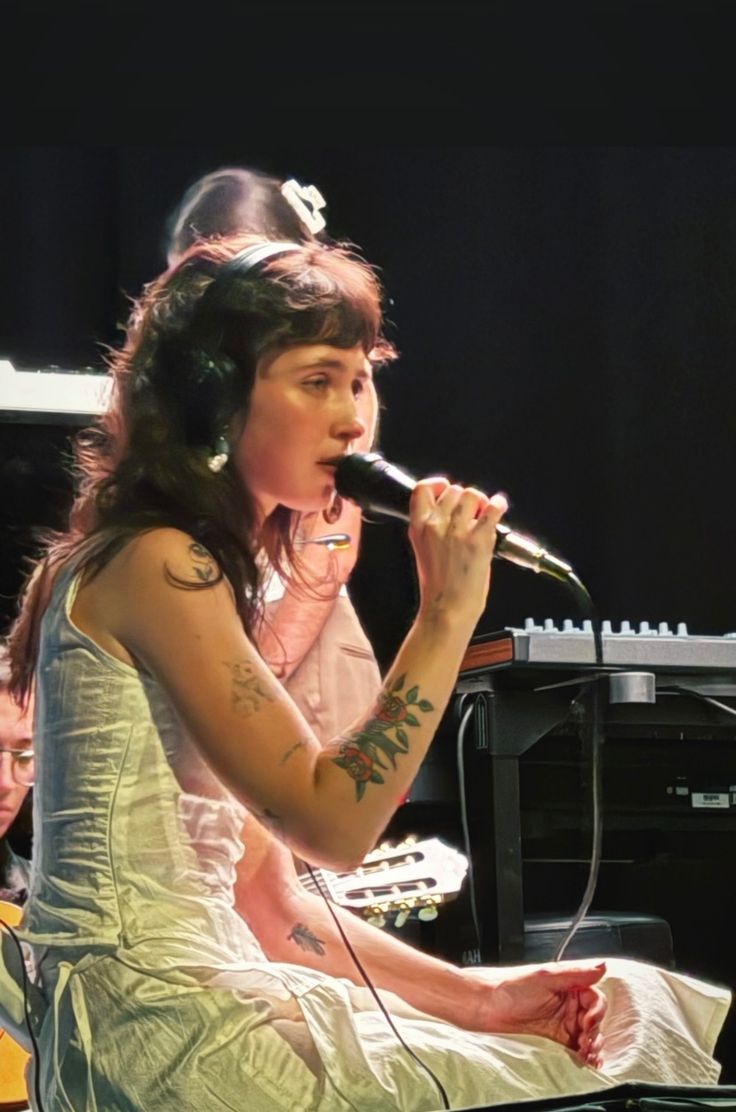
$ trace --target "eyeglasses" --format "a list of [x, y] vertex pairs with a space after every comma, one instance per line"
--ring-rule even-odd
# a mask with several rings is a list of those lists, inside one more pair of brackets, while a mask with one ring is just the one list
[[0, 748], [0, 757], [6, 754], [10, 756], [12, 764], [12, 775], [17, 784], [29, 787], [33, 785], [34, 781], [35, 766], [33, 749]]

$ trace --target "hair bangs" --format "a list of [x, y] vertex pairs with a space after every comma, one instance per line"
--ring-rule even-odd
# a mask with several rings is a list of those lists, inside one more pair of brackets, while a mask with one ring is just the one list
[[276, 328], [267, 338], [263, 348], [284, 348], [301, 344], [328, 344], [345, 350], [359, 345], [368, 356], [380, 363], [396, 357], [395, 348], [382, 336], [382, 291], [374, 270], [345, 247], [327, 249], [316, 243], [294, 253], [286, 253], [271, 260], [264, 269], [283, 293], [284, 315]]

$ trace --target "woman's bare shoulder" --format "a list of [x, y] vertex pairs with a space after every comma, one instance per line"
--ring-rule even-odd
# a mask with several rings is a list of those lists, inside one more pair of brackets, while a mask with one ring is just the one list
[[[190, 534], [172, 527], [157, 527], [139, 533], [125, 541], [97, 573], [82, 579], [73, 607], [73, 619], [81, 629], [123, 660], [129, 657], [128, 637], [131, 630], [164, 620], [164, 616], [171, 608], [183, 605], [201, 594], [200, 588], [205, 588], [205, 594], [216, 593], [227, 613], [233, 609], [233, 592], [212, 554]], [[172, 595], [170, 605], [165, 601]]]
[[173, 585], [198, 587], [221, 582], [223, 578], [219, 565], [209, 550], [189, 533], [173, 527], [156, 527], [137, 534], [124, 545], [112, 560], [110, 566], [112, 571], [125, 578], [142, 576], [147, 580], [151, 577]]

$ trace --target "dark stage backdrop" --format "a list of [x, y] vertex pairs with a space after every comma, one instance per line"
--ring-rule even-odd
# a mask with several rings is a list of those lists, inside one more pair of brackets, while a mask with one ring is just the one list
[[[6, 150], [0, 156], [0, 354], [20, 365], [100, 366], [102, 344], [116, 344], [127, 301], [162, 268], [162, 227], [183, 189], [199, 175], [221, 165], [246, 164], [317, 183], [326, 195], [330, 232], [353, 239], [380, 268], [391, 299], [388, 315], [403, 358], [383, 377], [383, 451], [419, 474], [438, 471], [511, 495], [510, 520], [534, 531], [573, 562], [605, 617], [687, 622], [691, 631], [722, 633], [736, 628], [730, 580], [735, 546], [731, 512], [736, 336], [736, 148], [430, 147], [261, 148], [237, 147], [30, 148]], [[354, 577], [354, 596], [382, 661], [387, 662], [409, 621], [414, 598], [412, 567], [401, 526], [379, 523], [365, 530], [364, 561]], [[23, 461], [3, 426], [4, 517], [11, 526], [20, 482], [23, 523], [55, 517], [61, 498], [47, 430], [23, 437]], [[521, 623], [525, 616], [573, 616], [569, 601], [558, 586], [497, 562], [495, 587], [480, 630]], [[15, 548], [23, 540], [25, 524], [5, 545], [2, 575], [4, 619], [17, 583]]]
[[[511, 495], [511, 521], [536, 533], [573, 562], [605, 618], [687, 623], [691, 632], [722, 634], [736, 629], [732, 574], [736, 543], [733, 521], [736, 331], [736, 148], [394, 147], [268, 148], [248, 144], [246, 133], [240, 147], [30, 148], [0, 152], [0, 354], [22, 366], [100, 367], [102, 345], [118, 343], [130, 296], [162, 269], [162, 225], [185, 188], [202, 174], [223, 165], [250, 165], [319, 185], [327, 199], [331, 234], [350, 237], [380, 269], [390, 298], [391, 333], [403, 356], [383, 377], [382, 449], [417, 474], [438, 472]], [[715, 851], [682, 862], [676, 853], [628, 872], [619, 897], [604, 870], [598, 898], [619, 907], [665, 913], [694, 971], [736, 982], [728, 892], [733, 868], [733, 833], [718, 839]], [[60, 463], [69, 447], [64, 428], [0, 425], [0, 587], [3, 625], [10, 616], [34, 525], [60, 524], [69, 488]], [[412, 564], [402, 526], [368, 525], [351, 592], [382, 664], [388, 663], [410, 621], [415, 594]], [[492, 595], [479, 628], [486, 632], [526, 618], [575, 616], [561, 587], [497, 561]], [[736, 1080], [736, 1024], [724, 1038], [725, 1080]], [[711, 933], [700, 933], [703, 904]]]

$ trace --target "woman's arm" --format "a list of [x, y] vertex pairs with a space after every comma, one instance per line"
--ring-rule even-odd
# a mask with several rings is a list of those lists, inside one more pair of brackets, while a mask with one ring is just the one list
[[[248, 815], [242, 835], [246, 850], [237, 868], [235, 891], [236, 907], [248, 924], [270, 960], [300, 964], [361, 984], [361, 977], [340, 936], [325, 901], [302, 886], [289, 851], [252, 817]], [[484, 994], [480, 984], [471, 985], [465, 993], [462, 970], [411, 947], [332, 904], [333, 909], [376, 987], [390, 990], [418, 1009], [464, 1027], [474, 1011], [473, 998]]]
[[[539, 1034], [571, 1047], [588, 1063], [595, 1064], [601, 1047], [599, 1028], [606, 1005], [594, 986], [604, 970], [589, 964], [563, 963], [553, 967], [463, 969], [422, 952], [332, 904], [332, 909], [375, 987], [392, 992], [421, 1012], [469, 1030]], [[288, 850], [249, 816], [242, 835], [247, 850], [238, 866], [235, 890], [236, 905], [270, 960], [301, 964], [360, 985], [364, 983], [323, 898], [302, 888]]]
[[85, 592], [97, 591], [97, 601], [87, 609], [91, 635], [124, 658], [134, 658], [161, 682], [194, 742], [219, 776], [248, 807], [270, 824], [300, 857], [331, 868], [349, 868], [363, 860], [411, 784], [450, 697], [465, 648], [485, 604], [497, 523], [506, 503], [438, 481], [420, 481], [412, 497], [410, 536], [415, 550], [420, 587], [420, 609], [390, 671], [377, 704], [346, 734], [323, 747], [245, 635], [229, 588], [208, 552], [186, 535], [175, 529], [155, 529], [132, 540], [76, 598], [81, 607]]

